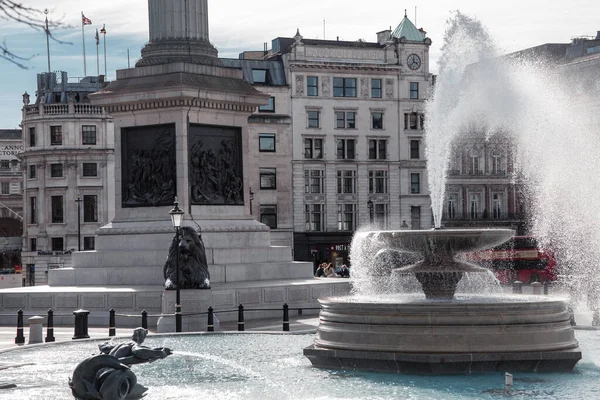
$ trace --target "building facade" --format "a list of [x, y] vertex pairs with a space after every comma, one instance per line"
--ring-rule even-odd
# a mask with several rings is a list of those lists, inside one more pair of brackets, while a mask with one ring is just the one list
[[46, 284], [48, 269], [69, 267], [72, 251], [95, 250], [96, 230], [114, 217], [114, 131], [112, 118], [100, 107], [92, 106], [86, 96], [103, 88], [104, 84], [98, 77], [87, 77], [70, 83], [66, 72], [38, 74], [35, 104], [30, 104], [29, 95], [25, 92], [22, 125], [24, 151], [21, 155], [23, 174], [23, 262], [29, 270], [35, 270], [35, 284]]
[[21, 222], [23, 218], [22, 188], [23, 184], [21, 164], [19, 157], [23, 150], [21, 130], [5, 129], [0, 129], [0, 271], [8, 272], [21, 269], [21, 239], [23, 226]]
[[432, 220], [423, 147], [424, 101], [432, 85], [432, 75], [429, 71], [429, 47], [432, 41], [406, 17], [394, 31], [386, 30], [378, 33], [376, 42], [356, 42], [304, 39], [299, 32], [292, 38], [273, 39], [272, 54], [282, 57], [290, 86], [293, 144], [292, 167], [294, 237], [294, 256], [296, 260], [325, 261], [336, 264], [349, 263], [348, 254], [353, 233], [362, 227], [373, 226], [379, 229], [398, 229], [403, 228], [424, 229], [432, 227]]

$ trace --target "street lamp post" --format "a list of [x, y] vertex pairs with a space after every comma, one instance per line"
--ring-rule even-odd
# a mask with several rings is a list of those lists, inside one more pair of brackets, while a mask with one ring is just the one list
[[76, 199], [77, 205], [77, 213], [78, 233], [78, 251], [81, 251], [81, 204], [82, 200], [80, 194], [78, 194]]
[[249, 198], [250, 212], [251, 216], [253, 212], [252, 209], [252, 203], [254, 199], [254, 191], [253, 193], [252, 188], [250, 188], [249, 191]]
[[374, 219], [373, 212], [373, 202], [370, 198], [367, 203], [367, 204], [369, 211], [370, 221], [372, 224]]
[[176, 241], [177, 245], [176, 254], [176, 304], [175, 316], [176, 328], [176, 332], [182, 332], [182, 317], [181, 310], [180, 287], [179, 255], [180, 232], [180, 228], [182, 220], [184, 213], [178, 206], [177, 196], [175, 197], [174, 206], [169, 212], [173, 225], [176, 231]]

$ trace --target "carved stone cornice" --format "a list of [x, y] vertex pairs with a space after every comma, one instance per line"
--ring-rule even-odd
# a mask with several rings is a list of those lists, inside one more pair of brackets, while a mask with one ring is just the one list
[[166, 100], [153, 100], [137, 102], [133, 103], [119, 104], [105, 107], [110, 114], [143, 110], [187, 107], [195, 107], [205, 109], [209, 109], [231, 111], [252, 113], [257, 109], [253, 106], [234, 103], [221, 102], [214, 100], [184, 99], [170, 99]]
[[[98, 230], [97, 234], [102, 236], [109, 235], [156, 234], [173, 234], [174, 232], [173, 227], [146, 227], [142, 228], [107, 228]], [[212, 233], [243, 232], [267, 232], [271, 230], [268, 226], [261, 224], [254, 225], [203, 225], [202, 224], [200, 234]]]
[[323, 62], [315, 63], [293, 61], [295, 62], [290, 63], [290, 69], [292, 72], [321, 70], [360, 71], [368, 72], [372, 71], [387, 72], [396, 75], [400, 69], [400, 67], [396, 65], [378, 64], [365, 64], [343, 63], [327, 63]]

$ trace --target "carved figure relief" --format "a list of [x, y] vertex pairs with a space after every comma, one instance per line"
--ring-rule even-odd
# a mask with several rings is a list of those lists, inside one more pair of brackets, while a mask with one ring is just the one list
[[175, 124], [144, 126], [122, 129], [122, 207], [136, 207], [143, 206], [147, 207], [169, 205], [173, 203], [176, 192], [175, 147]]
[[323, 77], [322, 82], [322, 90], [323, 96], [329, 96], [330, 94], [330, 78], [328, 77]]
[[386, 97], [391, 98], [395, 97], [394, 96], [394, 80], [392, 79], [386, 79], [385, 81], [386, 87], [385, 89]]
[[218, 126], [200, 125], [191, 125], [189, 142], [190, 150], [190, 183], [191, 203], [197, 205], [244, 205], [241, 146], [241, 135], [239, 128]]
[[368, 78], [362, 78], [360, 79], [361, 91], [361, 97], [366, 98], [370, 97], [369, 96], [369, 82]]
[[296, 75], [296, 95], [304, 95], [304, 76], [302, 75]]

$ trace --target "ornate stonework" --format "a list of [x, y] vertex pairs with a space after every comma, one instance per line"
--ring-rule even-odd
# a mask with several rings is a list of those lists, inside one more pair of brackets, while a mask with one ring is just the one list
[[384, 53], [379, 49], [354, 49], [332, 48], [328, 48], [307, 46], [305, 51], [307, 57], [322, 58], [349, 59], [369, 60], [378, 61], [384, 61]]
[[369, 79], [365, 77], [361, 78], [360, 77], [361, 93], [361, 97], [366, 98], [370, 97], [369, 96]]
[[326, 76], [327, 77], [323, 77], [322, 82], [322, 90], [323, 96], [329, 96], [330, 94], [330, 77]]
[[385, 88], [386, 97], [391, 98], [395, 97], [394, 96], [394, 80], [392, 79], [386, 79], [385, 82], [386, 87]]
[[300, 96], [304, 95], [304, 76], [302, 75], [296, 75], [296, 88], [295, 93]]

